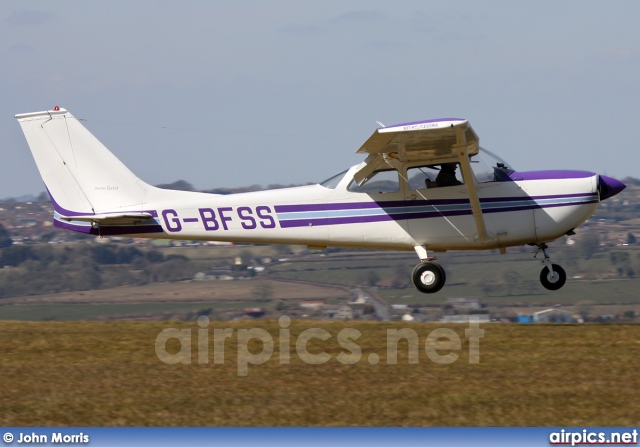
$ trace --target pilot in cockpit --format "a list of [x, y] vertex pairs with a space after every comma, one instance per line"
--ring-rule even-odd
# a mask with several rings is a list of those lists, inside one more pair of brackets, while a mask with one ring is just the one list
[[456, 177], [457, 163], [446, 163], [442, 164], [439, 172], [436, 178], [436, 183], [438, 187], [454, 186], [463, 184]]

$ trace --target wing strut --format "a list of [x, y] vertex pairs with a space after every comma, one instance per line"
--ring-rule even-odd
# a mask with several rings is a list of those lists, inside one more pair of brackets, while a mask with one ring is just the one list
[[480, 203], [475, 184], [469, 157], [468, 150], [470, 146], [467, 144], [465, 132], [462, 128], [456, 128], [456, 136], [457, 142], [455, 146], [458, 150], [457, 153], [460, 164], [465, 185], [468, 193], [473, 215], [477, 229], [477, 241], [488, 241], [492, 237], [487, 233], [486, 226], [482, 212]]

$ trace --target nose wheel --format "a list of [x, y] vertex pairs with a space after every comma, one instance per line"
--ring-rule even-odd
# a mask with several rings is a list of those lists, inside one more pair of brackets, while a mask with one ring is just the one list
[[540, 274], [540, 282], [546, 289], [554, 291], [560, 289], [566, 283], [566, 273], [560, 265], [551, 263], [547, 249], [549, 247], [545, 244], [540, 244], [538, 249], [533, 253], [535, 258], [541, 251], [544, 255], [544, 260], [541, 262], [545, 265]]
[[423, 293], [436, 293], [443, 287], [446, 281], [446, 274], [443, 268], [438, 263], [432, 262], [423, 262], [415, 267], [412, 274], [412, 281], [417, 290]]

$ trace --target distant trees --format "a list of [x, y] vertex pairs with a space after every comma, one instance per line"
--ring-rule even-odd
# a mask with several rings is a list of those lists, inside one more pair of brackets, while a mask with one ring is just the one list
[[13, 242], [7, 229], [1, 224], [0, 225], [0, 249], [5, 248], [11, 246]]
[[609, 258], [610, 262], [616, 269], [618, 276], [626, 276], [631, 278], [635, 277], [635, 270], [632, 264], [632, 260], [629, 252], [625, 251], [611, 251], [609, 254]]
[[0, 266], [10, 266], [14, 267], [19, 265], [24, 262], [32, 258], [31, 246], [21, 245], [12, 245], [3, 249], [0, 256]]
[[187, 257], [178, 255], [169, 255], [164, 262], [152, 264], [148, 264], [145, 268], [143, 272], [146, 276], [146, 282], [162, 282], [184, 280], [192, 278], [197, 269]]
[[[132, 245], [110, 244], [86, 244], [62, 247], [44, 243], [33, 245], [11, 245], [0, 250], [0, 297], [63, 292], [63, 291], [86, 290], [161, 281], [170, 281], [190, 279], [202, 266], [183, 255], [166, 255], [156, 250], [144, 251]], [[6, 266], [12, 269], [1, 269]]]
[[131, 246], [120, 247], [114, 244], [99, 244], [92, 247], [91, 250], [94, 260], [99, 264], [107, 265], [112, 264], [129, 264], [133, 262], [134, 258], [139, 257], [144, 257], [144, 254], [136, 248]]
[[369, 270], [365, 275], [365, 284], [369, 286], [375, 286], [380, 281], [380, 277], [378, 273], [374, 270]]
[[146, 253], [146, 257], [149, 262], [153, 263], [157, 263], [164, 262], [165, 258], [164, 254], [159, 251], [155, 250], [151, 250]]
[[179, 180], [172, 183], [155, 185], [157, 186], [156, 187], [164, 189], [176, 190], [187, 191], [195, 191], [195, 189], [192, 184], [184, 180]]
[[78, 290], [90, 290], [97, 289], [101, 286], [103, 281], [101, 276], [99, 267], [95, 264], [92, 265], [90, 264], [81, 269], [72, 277], [73, 281], [73, 289]]

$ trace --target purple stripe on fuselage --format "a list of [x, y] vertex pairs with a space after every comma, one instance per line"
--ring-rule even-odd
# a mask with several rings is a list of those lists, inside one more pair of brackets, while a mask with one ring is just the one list
[[345, 224], [368, 223], [388, 221], [409, 220], [425, 218], [468, 215], [472, 214], [471, 210], [457, 210], [444, 212], [432, 211], [413, 213], [407, 213], [391, 215], [386, 214], [371, 216], [356, 216], [348, 217], [326, 218], [304, 219], [281, 221], [280, 224], [282, 228], [287, 228], [313, 226], [321, 226]]
[[55, 211], [62, 215], [71, 217], [74, 216], [78, 216], [85, 215], [88, 213], [81, 213], [68, 210], [59, 205], [51, 193], [48, 189], [48, 187], [46, 187], [48, 195], [49, 195], [50, 199]]
[[308, 226], [321, 226], [343, 224], [366, 223], [405, 219], [404, 215], [393, 216], [386, 214], [381, 215], [371, 216], [337, 217], [339, 218], [325, 218], [303, 219], [284, 221], [280, 221], [281, 228], [303, 227]]
[[276, 205], [274, 208], [277, 213], [295, 212], [316, 211], [333, 211], [348, 210], [363, 209], [384, 208], [405, 207], [406, 205], [406, 201], [388, 201], [384, 202], [354, 202], [334, 203], [283, 205]]
[[74, 224], [67, 222], [54, 219], [54, 226], [60, 228], [67, 230], [97, 235], [97, 229], [94, 233], [94, 228], [90, 225], [80, 225]]
[[599, 203], [599, 200], [594, 200], [584, 201], [578, 202], [564, 203], [552, 204], [538, 205], [540, 204], [518, 206], [506, 208], [501, 208], [483, 209], [482, 212], [484, 214], [496, 213], [518, 211], [524, 211], [536, 209], [551, 208], [570, 206], [582, 205], [595, 203]]
[[481, 198], [480, 201], [482, 203], [501, 202], [505, 202], [523, 200], [542, 200], [547, 199], [566, 198], [589, 197], [597, 197], [597, 193], [593, 192], [589, 192], [587, 193], [566, 194], [535, 196], [512, 197], [504, 198]]
[[[448, 217], [472, 215], [472, 209], [441, 211], [432, 211], [410, 212], [410, 208], [407, 212], [394, 214], [392, 215], [386, 214], [371, 216], [357, 216], [326, 218], [309, 218], [286, 220], [281, 220], [280, 223], [281, 228], [289, 228], [311, 226], [321, 226], [345, 224], [364, 223], [391, 221], [410, 220], [441, 217]], [[483, 209], [483, 214], [525, 211], [547, 208], [552, 208], [568, 206], [576, 206], [597, 203], [600, 201], [596, 198], [591, 200], [567, 203], [547, 204], [541, 204], [535, 203], [528, 205]], [[592, 194], [571, 195], [574, 196], [587, 196]]]
[[513, 172], [509, 174], [509, 178], [515, 181], [538, 180], [557, 180], [564, 179], [587, 178], [597, 175], [595, 173], [587, 171], [565, 170], [548, 170], [544, 171]]
[[[61, 215], [66, 217], [81, 216], [85, 216], [89, 214], [95, 214], [95, 212], [91, 213], [84, 213], [68, 210], [59, 205], [51, 193], [45, 185], [50, 199], [55, 211]], [[157, 218], [159, 213], [155, 210], [142, 210], [141, 212], [147, 213], [151, 214], [152, 217]], [[125, 214], [128, 212], [136, 213], [138, 211], [113, 211], [102, 214]]]
[[[354, 202], [334, 203], [312, 204], [278, 205], [274, 207], [276, 213], [302, 212], [319, 211], [340, 211], [349, 210], [385, 208], [395, 208], [421, 206], [430, 205], [434, 206], [449, 205], [464, 205], [470, 203], [468, 199], [435, 199], [431, 200], [414, 200], [370, 202]], [[592, 197], [596, 197], [597, 193], [589, 193], [565, 194], [538, 196], [505, 197], [487, 198], [481, 198], [480, 201], [483, 204], [529, 200], [538, 200], [562, 198]]]

